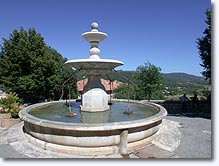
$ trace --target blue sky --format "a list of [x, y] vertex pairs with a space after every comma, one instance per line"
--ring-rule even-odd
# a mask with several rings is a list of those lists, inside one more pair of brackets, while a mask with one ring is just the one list
[[35, 28], [37, 32], [43, 36], [47, 45], [55, 49], [65, 57], [69, 59], [74, 59], [89, 58], [89, 45], [81, 36], [81, 34], [90, 30], [90, 24], [95, 21], [99, 23], [99, 30], [108, 34], [108, 38], [99, 45], [101, 58], [119, 60], [124, 62], [123, 66], [116, 69], [127, 70], [135, 70], [139, 65], [143, 65], [147, 61], [161, 68], [163, 73], [179, 72], [183, 72], [196, 75], [201, 76], [200, 72], [204, 69], [199, 65], [201, 61], [199, 57], [196, 41], [198, 38], [203, 36], [203, 31], [207, 26], [204, 21], [206, 18], [205, 11], [211, 7], [211, 0], [0, 0], [0, 44], [3, 38], [9, 38], [9, 34], [15, 29], [20, 29], [21, 26], [27, 29], [31, 27]]

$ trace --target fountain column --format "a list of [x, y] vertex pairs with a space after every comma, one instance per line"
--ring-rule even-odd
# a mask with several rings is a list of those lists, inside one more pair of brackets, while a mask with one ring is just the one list
[[[99, 69], [95, 67], [93, 68], [87, 68], [88, 70], [93, 71], [88, 74], [88, 82], [84, 88], [83, 91], [82, 103], [81, 108], [82, 111], [94, 112], [105, 111], [109, 109], [108, 100], [108, 96], [103, 85], [101, 83], [101, 76], [104, 73], [100, 73], [101, 75], [97, 75], [96, 74], [95, 70]], [[91, 26], [92, 29], [91, 32], [87, 32], [82, 34], [82, 37], [89, 42], [91, 46], [89, 51], [90, 55], [90, 59], [94, 61], [98, 61], [100, 59], [99, 55], [100, 51], [98, 47], [98, 44], [108, 36], [104, 33], [100, 32], [98, 32], [98, 24], [96, 23], [92, 23]]]
[[96, 112], [105, 111], [109, 109], [108, 100], [108, 96], [103, 85], [101, 83], [101, 76], [108, 74], [114, 68], [118, 66], [123, 65], [123, 62], [115, 60], [107, 59], [101, 59], [99, 55], [100, 51], [98, 47], [99, 43], [104, 40], [107, 36], [107, 34], [102, 32], [98, 32], [98, 24], [94, 22], [94, 23], [91, 24], [91, 30], [92, 31], [83, 33], [82, 36], [86, 41], [90, 43], [90, 48], [89, 52], [90, 56], [88, 59], [84, 59], [70, 60], [66, 62], [66, 64], [75, 68], [80, 71], [81, 74], [87, 76], [88, 80], [88, 82], [84, 88], [83, 90], [82, 99], [81, 111]]

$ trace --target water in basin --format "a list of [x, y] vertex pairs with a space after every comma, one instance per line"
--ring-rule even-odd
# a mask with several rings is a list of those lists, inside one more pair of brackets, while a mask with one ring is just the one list
[[[117, 122], [135, 120], [146, 118], [154, 115], [159, 112], [159, 110], [152, 107], [143, 105], [144, 104], [128, 103], [130, 104], [123, 102], [115, 102], [111, 105], [109, 110], [102, 112], [96, 112], [98, 113], [80, 111], [80, 103], [78, 102], [71, 102], [71, 111], [72, 113], [76, 113], [77, 115], [73, 117], [68, 117], [69, 112], [69, 108], [65, 103], [61, 103], [49, 104], [32, 109], [29, 113], [30, 114], [38, 118], [48, 120], [60, 122], [71, 123], [104, 123]], [[125, 114], [123, 113], [128, 110], [131, 111], [131, 114]]]

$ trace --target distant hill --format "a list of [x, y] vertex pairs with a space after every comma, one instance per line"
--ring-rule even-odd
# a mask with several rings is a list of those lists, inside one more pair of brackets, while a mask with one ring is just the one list
[[202, 77], [197, 76], [185, 73], [163, 73], [162, 75], [165, 80], [168, 80], [172, 82], [173, 81], [175, 83], [180, 83], [178, 82], [183, 83], [190, 82], [200, 84], [208, 84], [208, 82]]
[[[211, 89], [210, 86], [206, 80], [202, 77], [197, 76], [185, 73], [162, 73], [163, 81], [164, 79], [162, 86], [163, 92], [165, 96], [172, 96], [181, 95], [185, 93], [191, 95], [195, 93], [202, 94], [202, 91], [207, 89], [209, 90]], [[137, 71], [124, 71], [120, 70], [117, 72], [112, 72], [108, 74], [108, 78], [106, 75], [104, 78], [105, 79], [118, 80], [116, 81], [127, 83], [127, 80], [122, 77], [121, 75], [122, 75], [129, 79], [132, 83], [136, 83], [137, 82], [134, 76], [136, 72]]]
[[[164, 77], [164, 82], [169, 84], [170, 83], [178, 84], [179, 83], [186, 83], [190, 82], [191, 83], [207, 85], [209, 83], [202, 77], [201, 77], [185, 73], [162, 73], [163, 79]], [[114, 72], [112, 72], [108, 75], [110, 79], [115, 80], [122, 82], [127, 82], [121, 75], [125, 76], [127, 78], [132, 82], [136, 83], [136, 78], [135, 80], [134, 76], [136, 72], [137, 71], [127, 71], [119, 70], [118, 73]], [[108, 79], [105, 75], [104, 79]]]

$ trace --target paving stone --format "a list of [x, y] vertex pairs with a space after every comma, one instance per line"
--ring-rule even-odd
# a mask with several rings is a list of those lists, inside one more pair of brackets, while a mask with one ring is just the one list
[[165, 119], [164, 118], [162, 125], [161, 129], [160, 127], [160, 132], [159, 136], [158, 136], [152, 141], [152, 145], [153, 144], [162, 149], [172, 152], [180, 145], [181, 135], [181, 134], [178, 128], [182, 127], [180, 123]]
[[176, 154], [174, 152], [170, 152], [162, 149], [154, 145], [151, 145], [151, 146], [144, 148], [134, 153], [137, 156], [141, 158], [170, 158]]
[[16, 138], [9, 138], [11, 139], [7, 139], [7, 141], [9, 144], [12, 143], [17, 142], [19, 140]]
[[18, 152], [11, 146], [7, 144], [2, 144], [4, 145], [0, 145], [0, 158], [26, 158], [28, 157], [24, 155], [22, 154], [21, 154]]
[[130, 154], [129, 155], [132, 160], [132, 158], [135, 159], [133, 158], [139, 159], [140, 157], [132, 153]]

